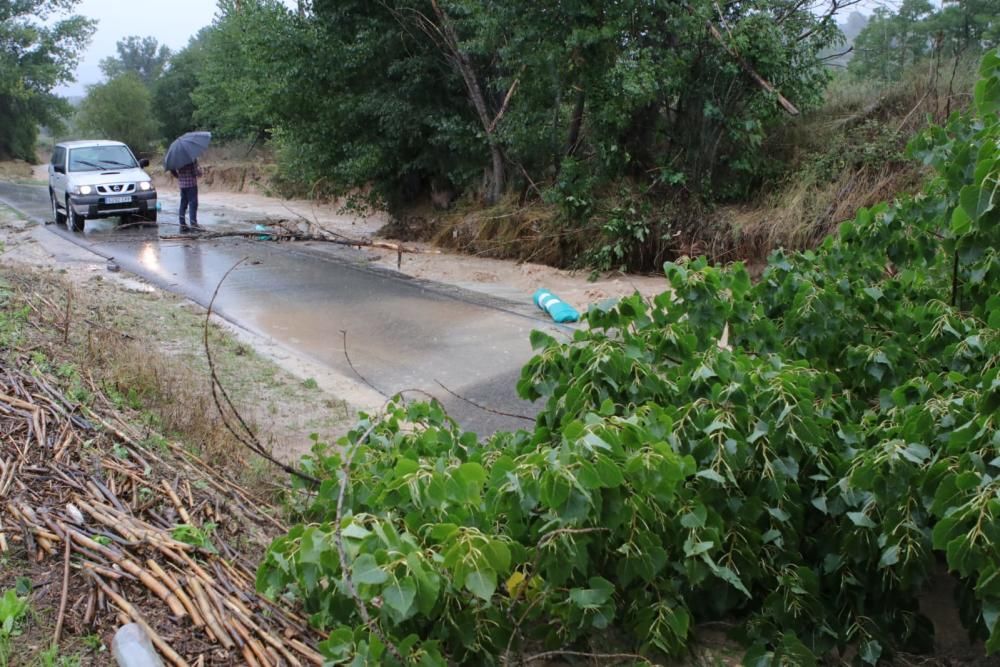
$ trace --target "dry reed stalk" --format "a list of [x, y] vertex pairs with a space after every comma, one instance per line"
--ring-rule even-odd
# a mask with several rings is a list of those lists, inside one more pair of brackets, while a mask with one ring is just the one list
[[216, 636], [216, 640], [228, 649], [234, 648], [235, 644], [229, 634], [224, 628], [217, 616], [212, 604], [208, 597], [204, 588], [198, 578], [191, 576], [188, 580], [188, 585], [194, 594], [194, 598], [199, 607], [199, 611], [207, 626], [212, 632]]
[[188, 663], [165, 642], [145, 620], [139, 612], [126, 600], [108, 587], [96, 574], [91, 574], [92, 578], [108, 598], [132, 620], [142, 628], [155, 646], [175, 667], [188, 667]]

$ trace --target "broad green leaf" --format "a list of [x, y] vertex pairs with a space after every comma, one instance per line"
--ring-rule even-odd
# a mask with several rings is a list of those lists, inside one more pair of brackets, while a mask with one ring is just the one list
[[860, 644], [859, 651], [859, 656], [865, 664], [873, 665], [877, 664], [882, 654], [882, 647], [880, 643], [873, 639], [867, 639]]
[[753, 598], [742, 581], [732, 569], [727, 566], [721, 566], [716, 563], [706, 554], [702, 554], [702, 558], [706, 564], [708, 564], [712, 572], [715, 576], [729, 584], [745, 595], [748, 598]]
[[409, 614], [414, 604], [417, 592], [417, 587], [412, 579], [405, 578], [388, 586], [382, 590], [382, 596], [385, 604], [396, 611], [401, 618], [406, 618]]
[[698, 556], [707, 552], [714, 546], [714, 541], [694, 541], [690, 540], [685, 541], [684, 548], [685, 556], [690, 557]]
[[851, 522], [856, 526], [864, 528], [872, 528], [876, 527], [875, 522], [870, 519], [864, 512], [848, 512], [847, 515]]
[[388, 575], [377, 563], [373, 555], [366, 553], [359, 555], [352, 565], [352, 578], [355, 583], [375, 585], [383, 583], [389, 579]]
[[880, 569], [896, 564], [899, 560], [899, 545], [889, 545], [882, 553], [878, 565]]
[[476, 570], [469, 573], [465, 579], [465, 587], [476, 596], [486, 601], [491, 599], [496, 589], [497, 583], [497, 574], [492, 570]]
[[590, 588], [575, 588], [570, 591], [570, 600], [578, 607], [582, 609], [598, 609], [609, 601], [614, 591], [613, 585], [605, 579], [596, 577], [589, 580]]

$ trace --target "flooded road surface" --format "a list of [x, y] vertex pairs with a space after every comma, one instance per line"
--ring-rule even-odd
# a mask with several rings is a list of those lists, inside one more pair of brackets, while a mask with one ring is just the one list
[[[406, 389], [422, 389], [439, 398], [464, 427], [482, 434], [531, 425], [526, 421], [487, 412], [447, 394], [437, 382], [472, 400], [502, 412], [534, 415], [534, 406], [516, 398], [515, 385], [522, 365], [531, 357], [529, 334], [532, 329], [554, 330], [552, 324], [534, 315], [528, 294], [520, 304], [439, 284], [420, 281], [370, 266], [366, 252], [327, 244], [284, 244], [242, 239], [178, 240], [159, 239], [158, 233], [175, 234], [174, 218], [175, 198], [161, 196], [164, 210], [160, 212], [161, 226], [119, 227], [117, 219], [88, 221], [82, 235], [51, 224], [47, 229], [118, 263], [124, 269], [207, 307], [220, 280], [235, 263], [245, 260], [225, 279], [215, 303], [215, 312], [239, 326], [269, 338], [357, 380], [358, 375], [387, 395]], [[0, 183], [0, 198], [33, 217], [47, 222], [51, 217], [46, 187]], [[253, 228], [237, 211], [205, 207], [198, 212], [201, 225], [208, 231]], [[351, 368], [345, 356], [342, 331], [346, 331]]]

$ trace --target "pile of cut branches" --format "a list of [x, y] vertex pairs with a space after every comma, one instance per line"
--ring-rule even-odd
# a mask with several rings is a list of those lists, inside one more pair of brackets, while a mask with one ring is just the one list
[[181, 447], [164, 441], [159, 450], [139, 445], [142, 438], [116, 416], [79, 407], [39, 372], [27, 373], [28, 359], [0, 360], [0, 554], [16, 553], [52, 568], [51, 579], [62, 583], [54, 640], [57, 644], [64, 627], [80, 635], [96, 631], [109, 638], [119, 623], [135, 622], [144, 628], [160, 654], [172, 665], [205, 664], [293, 665], [323, 664], [315, 645], [321, 639], [304, 618], [256, 594], [254, 565], [223, 537], [259, 533], [262, 539], [285, 526], [262, 510], [263, 503]]

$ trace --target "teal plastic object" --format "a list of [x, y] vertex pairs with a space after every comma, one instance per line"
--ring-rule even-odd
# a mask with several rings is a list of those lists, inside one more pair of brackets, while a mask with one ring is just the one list
[[562, 301], [546, 289], [539, 289], [533, 294], [533, 299], [538, 307], [549, 314], [556, 323], [563, 323], [576, 322], [580, 320], [580, 315], [577, 310]]
[[[255, 224], [255, 231], [262, 232], [266, 232], [268, 228], [263, 225], [259, 224]], [[257, 235], [257, 239], [262, 241], [271, 239], [271, 235], [263, 234], [258, 236]]]

